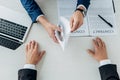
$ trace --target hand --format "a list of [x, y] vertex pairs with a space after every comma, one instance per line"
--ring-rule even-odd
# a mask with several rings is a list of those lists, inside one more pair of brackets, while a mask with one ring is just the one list
[[107, 59], [108, 59], [106, 47], [105, 43], [99, 38], [96, 38], [96, 40], [93, 40], [94, 50], [95, 51], [88, 49], [88, 53], [95, 59], [100, 62], [101, 61]]
[[39, 47], [37, 42], [33, 41], [32, 41], [28, 43], [26, 47], [26, 64], [32, 64], [36, 65], [42, 58], [45, 53], [45, 51], [38, 51], [38, 49]]
[[53, 24], [49, 23], [45, 28], [47, 31], [49, 35], [53, 40], [55, 43], [58, 43], [58, 41], [55, 35], [55, 32], [56, 30], [60, 32], [62, 31], [60, 28]]
[[79, 28], [83, 23], [84, 16], [83, 15], [80, 11], [75, 11], [72, 16], [70, 20], [71, 32], [73, 32]]
[[42, 15], [39, 19], [39, 21], [44, 27], [48, 33], [51, 38], [52, 38], [54, 42], [58, 43], [58, 41], [55, 35], [55, 30], [60, 31], [61, 33], [62, 30], [58, 27], [56, 25], [52, 24], [43, 16]]

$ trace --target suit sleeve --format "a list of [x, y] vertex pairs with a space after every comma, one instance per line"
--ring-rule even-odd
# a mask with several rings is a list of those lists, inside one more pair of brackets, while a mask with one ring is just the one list
[[37, 72], [36, 70], [28, 69], [22, 69], [18, 71], [18, 80], [36, 80]]
[[42, 10], [40, 8], [36, 2], [34, 1], [36, 0], [21, 0], [21, 2], [23, 6], [24, 7], [31, 18], [33, 23], [37, 21], [36, 20], [38, 16], [43, 14]]
[[77, 0], [77, 6], [80, 5], [84, 5], [86, 8], [87, 10], [90, 4], [90, 0]]
[[116, 65], [110, 64], [102, 66], [99, 68], [99, 69], [101, 77], [101, 80], [120, 80], [119, 77], [118, 72], [117, 74], [117, 69]]

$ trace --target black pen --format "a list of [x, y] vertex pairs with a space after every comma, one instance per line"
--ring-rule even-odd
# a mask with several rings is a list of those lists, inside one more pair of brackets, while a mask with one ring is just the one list
[[112, 0], [113, 6], [114, 14], [116, 12], [115, 7], [114, 0]]
[[112, 28], [114, 26], [106, 20], [100, 15], [98, 15], [100, 18], [101, 19], [106, 23]]

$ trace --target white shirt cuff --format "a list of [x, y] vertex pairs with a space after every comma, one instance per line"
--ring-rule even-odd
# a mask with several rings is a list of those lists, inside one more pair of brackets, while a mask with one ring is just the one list
[[85, 6], [81, 4], [76, 7], [78, 8], [83, 7], [86, 13], [87, 10]]
[[35, 65], [33, 64], [25, 64], [23, 68], [26, 69], [31, 69], [35, 70]]
[[111, 60], [107, 59], [100, 61], [100, 67], [108, 64], [111, 64]]
[[39, 19], [41, 16], [45, 16], [43, 15], [39, 15], [36, 20], [37, 21], [39, 21]]

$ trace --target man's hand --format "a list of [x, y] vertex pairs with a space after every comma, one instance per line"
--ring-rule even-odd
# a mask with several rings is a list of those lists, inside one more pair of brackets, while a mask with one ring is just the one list
[[99, 38], [95, 38], [97, 39], [93, 40], [94, 50], [95, 51], [88, 49], [88, 53], [95, 59], [100, 62], [101, 61], [107, 59], [108, 59], [106, 47], [105, 43]]
[[70, 20], [71, 32], [73, 32], [79, 28], [83, 23], [84, 18], [83, 14], [79, 11], [75, 11], [72, 16]]
[[31, 41], [31, 42], [27, 44], [26, 49], [26, 64], [32, 64], [36, 65], [42, 58], [45, 53], [45, 51], [38, 51], [38, 49], [39, 47], [37, 42], [33, 41]]
[[56, 30], [61, 32], [62, 31], [59, 27], [55, 25], [50, 23], [44, 16], [41, 16], [39, 19], [39, 21], [43, 26], [46, 30], [51, 38], [52, 38], [54, 42], [58, 43], [58, 41], [55, 35], [55, 32]]
[[58, 41], [55, 35], [55, 32], [56, 30], [60, 32], [62, 31], [60, 28], [53, 24], [49, 23], [45, 28], [49, 35], [53, 40], [54, 42], [58, 43]]

